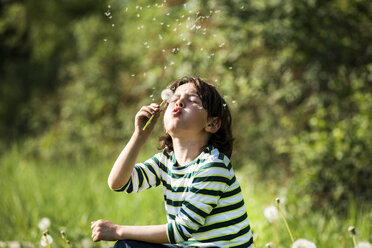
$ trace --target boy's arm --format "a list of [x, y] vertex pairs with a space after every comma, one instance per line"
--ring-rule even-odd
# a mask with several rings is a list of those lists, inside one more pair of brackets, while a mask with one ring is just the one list
[[124, 240], [135, 240], [148, 242], [155, 243], [169, 243], [167, 235], [167, 224], [161, 225], [137, 226], [126, 226], [118, 225], [106, 220], [99, 220], [92, 223], [91, 227], [92, 231], [92, 238], [95, 242], [103, 240], [109, 241]]
[[[142, 107], [135, 117], [135, 130], [131, 138], [116, 160], [108, 178], [108, 184], [110, 188], [114, 190], [120, 188], [126, 184], [130, 178], [132, 172], [137, 158], [140, 151], [143, 146], [151, 133], [158, 118], [160, 110], [159, 105], [155, 104], [150, 104], [152, 105]], [[153, 113], [155, 116], [151, 123], [145, 131], [142, 130], [146, 123]]]

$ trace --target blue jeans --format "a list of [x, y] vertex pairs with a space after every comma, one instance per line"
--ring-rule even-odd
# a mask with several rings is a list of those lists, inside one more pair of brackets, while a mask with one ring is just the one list
[[185, 247], [187, 246], [183, 246], [171, 244], [158, 244], [145, 242], [141, 241], [131, 240], [121, 240], [117, 241], [113, 248], [180, 248]]

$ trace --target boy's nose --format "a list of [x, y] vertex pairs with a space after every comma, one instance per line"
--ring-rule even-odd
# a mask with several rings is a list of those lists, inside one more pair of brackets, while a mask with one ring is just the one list
[[184, 103], [182, 101], [178, 101], [176, 104], [176, 108], [177, 107], [183, 108], [184, 107]]

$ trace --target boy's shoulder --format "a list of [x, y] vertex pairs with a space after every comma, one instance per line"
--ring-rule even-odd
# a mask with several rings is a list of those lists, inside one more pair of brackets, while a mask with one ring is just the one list
[[200, 169], [209, 169], [216, 168], [225, 169], [229, 171], [232, 169], [230, 159], [216, 148], [212, 146], [209, 146], [204, 149], [202, 154], [200, 158]]

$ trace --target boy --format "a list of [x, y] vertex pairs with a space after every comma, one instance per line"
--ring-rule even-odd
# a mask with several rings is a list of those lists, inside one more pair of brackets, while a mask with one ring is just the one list
[[[183, 78], [173, 83], [170, 88], [174, 93], [164, 113], [163, 124], [166, 134], [161, 140], [161, 147], [162, 151], [144, 163], [135, 164], [137, 156], [152, 131], [161, 111], [156, 103], [142, 107], [135, 117], [135, 130], [130, 140], [117, 159], [109, 176], [108, 182], [111, 189], [130, 193], [161, 185], [164, 187], [164, 195], [168, 224], [148, 226], [130, 226], [118, 225], [106, 220], [92, 222], [92, 237], [94, 241], [105, 240], [119, 240], [115, 246], [119, 248], [128, 247], [180, 247], [184, 246], [203, 247], [252, 247], [253, 239], [245, 206], [240, 187], [230, 163], [232, 150], [231, 115], [227, 105], [214, 86], [210, 85], [199, 78]], [[155, 118], [145, 131], [142, 130], [146, 122], [155, 113]]]

